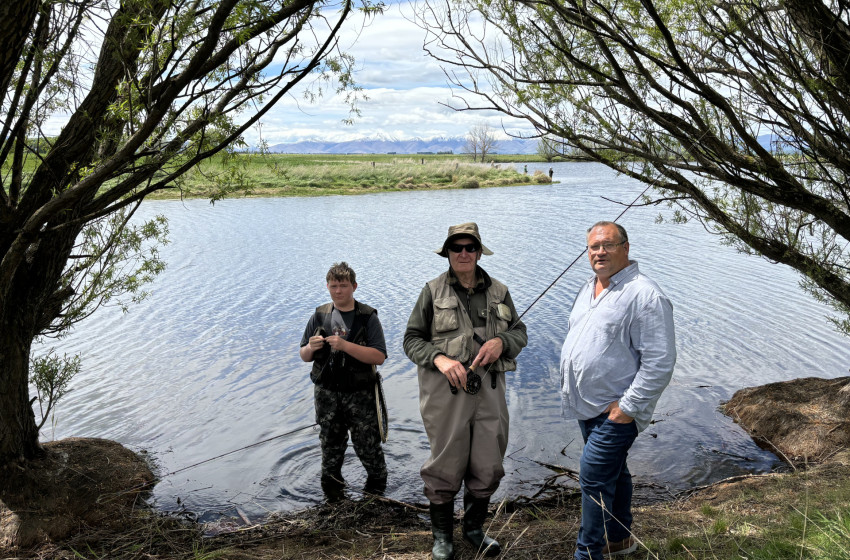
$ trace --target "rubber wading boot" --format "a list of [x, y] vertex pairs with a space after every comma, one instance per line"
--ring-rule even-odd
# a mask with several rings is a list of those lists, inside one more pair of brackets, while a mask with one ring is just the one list
[[489, 498], [475, 498], [467, 492], [464, 496], [464, 514], [462, 528], [463, 538], [473, 547], [487, 557], [493, 557], [498, 556], [501, 552], [501, 546], [497, 541], [487, 536], [483, 530], [483, 526], [488, 510], [489, 502]]
[[340, 471], [339, 473], [329, 474], [322, 474], [321, 479], [321, 486], [326, 499], [330, 503], [340, 502], [344, 497], [344, 492], [345, 484]]
[[453, 536], [454, 514], [454, 505], [452, 501], [444, 504], [438, 504], [430, 503], [430, 512], [432, 533], [434, 538], [434, 543], [432, 549], [432, 556], [433, 560], [454, 560]]
[[386, 474], [373, 476], [368, 474], [364, 488], [364, 493], [379, 496], [383, 496], [385, 492], [387, 484], [387, 478]]

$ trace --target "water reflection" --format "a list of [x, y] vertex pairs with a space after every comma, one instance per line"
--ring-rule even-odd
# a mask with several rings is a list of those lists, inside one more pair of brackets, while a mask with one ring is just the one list
[[[593, 164], [553, 164], [555, 185], [302, 199], [266, 199], [145, 203], [144, 212], [169, 216], [173, 242], [163, 250], [170, 267], [153, 286], [153, 296], [125, 315], [114, 309], [100, 311], [61, 343], [60, 352], [82, 352], [84, 368], [56, 412], [56, 425], [45, 429], [44, 437], [90, 436], [114, 439], [136, 449], [148, 449], [164, 474], [303, 426], [307, 429], [163, 478], [154, 493], [159, 508], [178, 509], [177, 501], [208, 519], [237, 507], [253, 516], [315, 504], [323, 497], [319, 485], [320, 456], [308, 367], [298, 357], [298, 342], [312, 310], [327, 299], [323, 276], [332, 262], [346, 259], [358, 273], [358, 298], [379, 309], [390, 357], [381, 369], [390, 410], [390, 439], [385, 448], [390, 475], [387, 496], [401, 500], [423, 502], [418, 471], [429, 450], [418, 412], [416, 369], [402, 353], [402, 334], [411, 308], [423, 284], [444, 270], [446, 261], [430, 252], [442, 242], [447, 225], [475, 220], [494, 255], [481, 260], [483, 267], [509, 285], [518, 310], [523, 311], [583, 249], [585, 229], [596, 220], [614, 218], [623, 208], [610, 200], [631, 201], [644, 186]], [[654, 224], [657, 209], [632, 209], [620, 220], [630, 232], [631, 254], [673, 300], [680, 354], [672, 384], [657, 406], [655, 422], [632, 447], [630, 465], [638, 480], [650, 480], [677, 490], [741, 473], [770, 470], [776, 462], [715, 408], [739, 388], [798, 377], [846, 375], [847, 341], [830, 330], [824, 310], [799, 291], [794, 271], [734, 252], [696, 225]], [[535, 461], [577, 468], [581, 442], [577, 426], [561, 419], [557, 388], [557, 362], [572, 297], [591, 271], [584, 257], [525, 316], [530, 341], [507, 385], [512, 427], [504, 482], [496, 497], [532, 493], [549, 472]], [[342, 475], [355, 488], [362, 488], [366, 476], [350, 449]]]

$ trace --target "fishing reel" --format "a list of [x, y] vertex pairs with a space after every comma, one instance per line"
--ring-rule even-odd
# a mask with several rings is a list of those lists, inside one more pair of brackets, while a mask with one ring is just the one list
[[478, 393], [481, 388], [482, 384], [482, 380], [480, 375], [479, 375], [471, 368], [467, 370], [467, 382], [465, 387], [465, 391], [470, 394], [474, 395]]
[[[475, 372], [473, 368], [468, 368], [466, 374], [467, 381], [464, 389], [468, 394], [475, 395], [480, 391], [482, 383], [481, 376]], [[458, 391], [456, 387], [450, 383], [450, 389], [453, 394], [457, 394]]]

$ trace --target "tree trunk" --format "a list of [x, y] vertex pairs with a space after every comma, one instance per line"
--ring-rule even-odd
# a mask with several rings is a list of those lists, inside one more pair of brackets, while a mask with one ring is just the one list
[[5, 320], [0, 327], [0, 465], [16, 460], [33, 458], [42, 452], [38, 442], [38, 432], [28, 390], [29, 356], [31, 345], [31, 339], [19, 328]]
[[14, 0], [0, 3], [0, 96], [4, 95], [13, 75], [15, 67], [21, 57], [27, 35], [31, 28], [38, 12], [39, 2], [35, 0]]
[[[38, 440], [39, 433], [29, 394], [29, 362], [33, 341], [62, 311], [61, 297], [68, 294], [62, 291], [62, 274], [81, 227], [69, 227], [53, 230], [53, 223], [47, 223], [47, 232], [41, 234], [37, 242], [30, 244], [26, 256], [12, 275], [12, 281], [5, 296], [0, 298], [0, 466], [16, 460], [35, 458], [42, 453]], [[4, 238], [0, 235], [0, 248], [11, 246], [11, 236]], [[71, 220], [79, 214], [72, 211], [66, 213]]]

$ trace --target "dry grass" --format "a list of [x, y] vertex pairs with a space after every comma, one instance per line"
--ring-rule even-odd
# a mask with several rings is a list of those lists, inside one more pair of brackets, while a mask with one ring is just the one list
[[[816, 455], [827, 460], [819, 464], [799, 464], [794, 472], [738, 477], [698, 489], [666, 502], [646, 500], [635, 508], [633, 530], [642, 546], [630, 558], [662, 560], [722, 560], [736, 558], [755, 560], [850, 560], [850, 451], [846, 446], [827, 448]], [[297, 559], [422, 560], [430, 557], [431, 535], [425, 507], [382, 498], [368, 497], [272, 517], [263, 525], [244, 527], [235, 519], [226, 532], [213, 537], [203, 536], [204, 527], [140, 510], [117, 512], [112, 516], [120, 522], [97, 528], [87, 527], [84, 514], [75, 531], [68, 537], [45, 539], [34, 547], [0, 547], [2, 558], [51, 560], [92, 559], [131, 560], [293, 560]], [[503, 544], [502, 558], [525, 560], [558, 560], [572, 557], [579, 520], [579, 502], [574, 472], [549, 464], [553, 471], [534, 496], [494, 505], [487, 532]], [[751, 416], [739, 413], [739, 419], [749, 418], [744, 428], [764, 434], [767, 428], [759, 422], [773, 417], [764, 411], [782, 402], [793, 411], [821, 411], [813, 417], [796, 413], [797, 425], [780, 422], [776, 434], [795, 433], [807, 442], [836, 442], [822, 434], [824, 419], [831, 422], [837, 409], [846, 412], [844, 402], [847, 377], [832, 384], [802, 379], [801, 384], [811, 386], [807, 392], [792, 382], [770, 386], [769, 394], [757, 392], [733, 401], [735, 410], [744, 410], [752, 400], [760, 404]], [[90, 494], [88, 502], [98, 509], [119, 501], [102, 499], [115, 494], [112, 485], [106, 493], [94, 470], [84, 477], [69, 476], [56, 493]], [[127, 458], [122, 447], [107, 447], [94, 456], [82, 446], [79, 470], [97, 463], [104, 452]], [[477, 552], [461, 543], [459, 526], [455, 532], [457, 560], [473, 560]], [[12, 512], [3, 515], [23, 515], [34, 507], [16, 501]], [[635, 495], [653, 498], [652, 488], [639, 488]], [[843, 420], [838, 429], [828, 428], [826, 436], [847, 429]], [[770, 442], [782, 454], [789, 455], [783, 443]], [[50, 523], [50, 512], [43, 512], [38, 523]], [[118, 482], [129, 477], [112, 473]], [[8, 481], [3, 499], [8, 501]], [[127, 468], [138, 468], [131, 460]], [[66, 464], [73, 465], [73, 453]]]
[[[202, 527], [138, 511], [136, 522], [122, 531], [86, 531], [62, 543], [46, 543], [34, 549], [14, 550], [15, 558], [37, 559], [107, 558], [116, 560], [205, 559], [249, 560], [341, 559], [364, 560], [424, 560], [430, 557], [431, 536], [427, 518], [422, 507], [374, 497], [325, 505], [292, 514], [274, 516], [262, 525], [240, 528], [235, 521], [231, 531], [212, 537], [202, 537]], [[631, 558], [664, 559], [790, 558], [832, 558], [815, 545], [817, 512], [841, 511], [850, 501], [850, 462], [838, 462], [792, 473], [742, 477], [706, 487], [680, 499], [636, 507], [634, 530], [643, 547]], [[574, 487], [551, 484], [543, 497], [494, 504], [487, 532], [501, 542], [505, 549], [502, 558], [525, 560], [558, 560], [571, 557], [579, 522], [579, 500]], [[458, 525], [455, 532], [457, 560], [477, 559], [475, 551], [462, 542]]]
[[806, 378], [774, 383], [738, 391], [722, 408], [725, 413], [743, 426], [760, 445], [782, 457], [790, 463], [796, 465], [827, 460], [835, 450], [850, 448], [850, 422], [847, 417], [847, 412], [850, 408], [850, 376], [832, 379]]
[[188, 172], [174, 184], [180, 188], [158, 191], [149, 198], [208, 197], [220, 195], [262, 197], [319, 196], [342, 194], [361, 194], [392, 191], [473, 188], [529, 184], [533, 180], [527, 175], [518, 173], [512, 165], [476, 163], [458, 158], [454, 159], [380, 155], [322, 156], [240, 155], [229, 158], [209, 160]]

